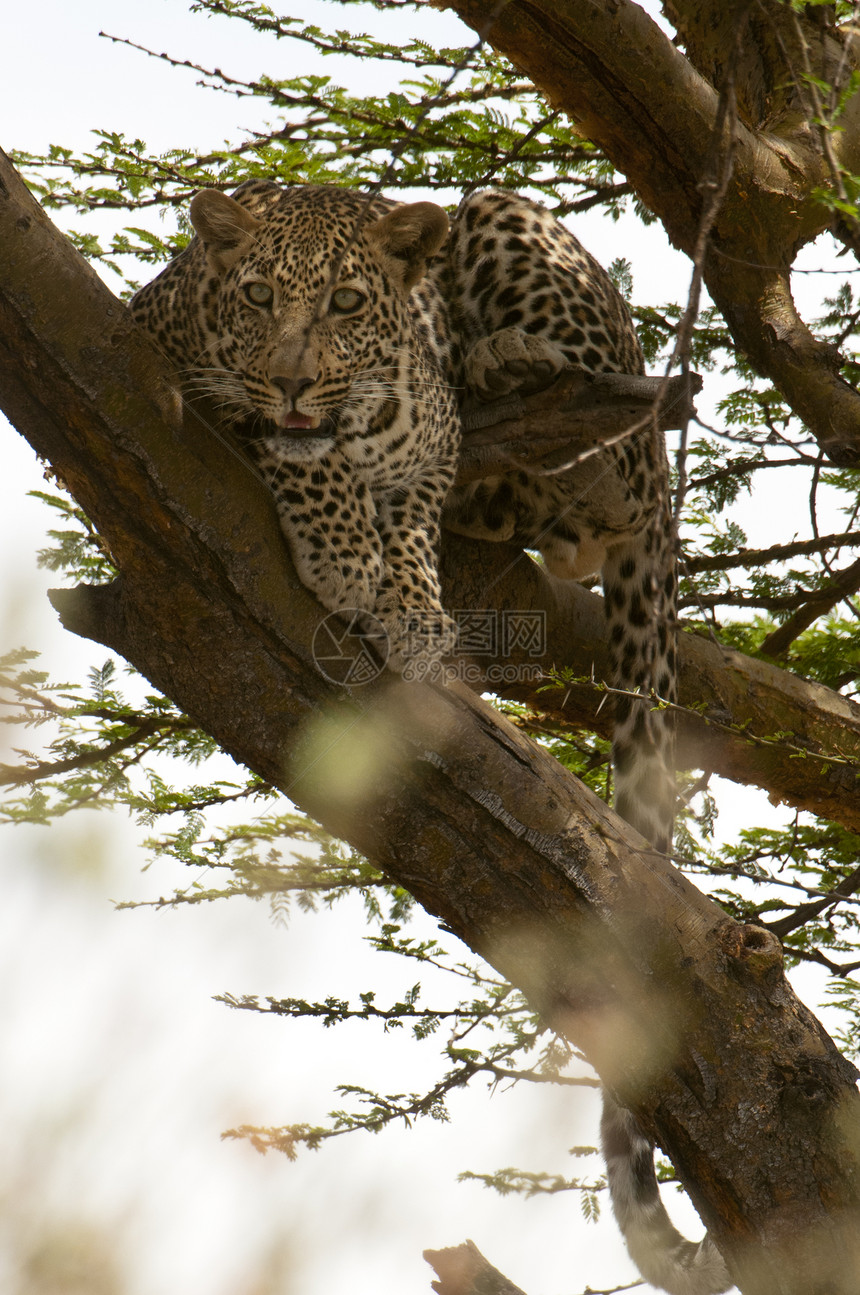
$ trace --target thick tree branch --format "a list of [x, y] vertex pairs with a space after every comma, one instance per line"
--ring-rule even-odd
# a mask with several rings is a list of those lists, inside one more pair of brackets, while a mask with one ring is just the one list
[[[512, 0], [500, 10], [493, 0], [445, 0], [450, 7], [532, 78], [554, 107], [569, 113], [586, 136], [599, 145], [661, 220], [674, 244], [693, 256], [705, 198], [701, 186], [713, 149], [721, 83], [710, 84], [632, 0]], [[816, 136], [790, 95], [779, 100], [783, 115], [759, 132], [738, 121], [733, 135], [734, 172], [703, 263], [704, 281], [738, 345], [777, 386], [835, 463], [860, 463], [860, 394], [839, 375], [840, 356], [813, 336], [793, 305], [789, 269], [798, 249], [832, 223], [832, 214], [818, 198], [834, 179]], [[699, 33], [698, 61], [722, 78], [733, 59], [739, 97], [760, 96], [761, 87], [752, 85], [761, 63], [736, 46], [737, 21], [716, 20], [709, 4], [698, 21], [689, 6], [688, 24]], [[838, 164], [855, 170], [860, 148], [860, 95], [852, 96], [839, 119]], [[813, 52], [807, 59], [813, 69], [839, 66], [814, 51], [834, 38], [811, 20], [802, 30]], [[856, 57], [849, 41], [835, 47], [850, 71]], [[784, 66], [782, 81], [803, 77], [804, 67]], [[738, 21], [745, 20], [753, 6], [745, 3], [731, 8]], [[789, 6], [770, 3], [755, 8], [776, 12]]]
[[119, 650], [234, 755], [377, 864], [527, 994], [549, 1023], [578, 1044], [648, 1132], [667, 1149], [745, 1293], [855, 1295], [860, 1261], [860, 1105], [854, 1073], [784, 980], [778, 943], [767, 932], [730, 921], [552, 758], [458, 686], [436, 690], [387, 678], [349, 695], [327, 684], [314, 665], [311, 643], [321, 610], [293, 575], [266, 495], [225, 446], [194, 421], [185, 427], [155, 354], [118, 304], [52, 227], [4, 161], [0, 161], [0, 392], [4, 406], [40, 453], [49, 458], [109, 545], [123, 576], [113, 585], [66, 592], [56, 599], [67, 625]]
[[791, 114], [809, 118], [809, 87], [798, 74], [806, 70], [822, 80], [840, 86], [846, 78], [850, 65], [845, 62], [846, 37], [832, 26], [832, 19], [810, 6], [802, 16], [778, 0], [679, 0], [663, 0], [663, 11], [676, 30], [688, 60], [712, 86], [720, 84], [725, 72], [725, 51], [730, 48], [740, 25], [746, 33], [736, 61], [740, 112], [747, 125], [762, 130]]
[[[586, 136], [601, 145], [619, 169], [626, 174], [648, 205], [662, 217], [674, 242], [688, 250], [692, 248], [702, 207], [702, 168], [711, 151], [719, 100], [718, 89], [701, 75], [634, 0], [597, 0], [585, 6], [574, 0], [512, 0], [500, 9], [492, 0], [446, 0], [443, 7], [452, 9], [529, 75], [553, 106], [569, 113]], [[793, 156], [791, 142], [776, 149], [739, 123], [735, 147], [738, 168], [777, 188], [801, 182], [801, 164], [806, 167], [808, 148]]]
[[619, 442], [656, 422], [662, 430], [680, 428], [696, 413], [691, 399], [702, 387], [702, 378], [694, 374], [666, 378], [619, 374], [592, 374], [573, 367], [566, 370], [545, 390], [526, 396], [515, 394], [498, 401], [471, 404], [464, 411], [465, 436], [456, 483], [460, 484], [520, 467], [553, 472], [607, 444]]

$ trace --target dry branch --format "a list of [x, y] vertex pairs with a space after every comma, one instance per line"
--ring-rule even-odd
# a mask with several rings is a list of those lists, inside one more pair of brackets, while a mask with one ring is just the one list
[[0, 158], [0, 395], [4, 407], [39, 452], [50, 460], [105, 538], [123, 575], [113, 584], [54, 595], [66, 625], [119, 651], [234, 755], [366, 855], [524, 991], [549, 1024], [576, 1042], [649, 1133], [667, 1150], [745, 1293], [857, 1295], [851, 1272], [860, 1272], [860, 1105], [854, 1073], [784, 980], [779, 943], [765, 931], [731, 921], [553, 759], [462, 688], [433, 689], [386, 679], [349, 695], [327, 684], [314, 666], [311, 643], [321, 610], [292, 573], [267, 496], [228, 448], [192, 420], [186, 427], [156, 354], [94, 274], [52, 227], [5, 161]]
[[524, 1293], [488, 1262], [470, 1239], [461, 1245], [440, 1250], [424, 1250], [424, 1257], [437, 1273], [439, 1280], [431, 1283], [431, 1287], [439, 1295], [524, 1295]]

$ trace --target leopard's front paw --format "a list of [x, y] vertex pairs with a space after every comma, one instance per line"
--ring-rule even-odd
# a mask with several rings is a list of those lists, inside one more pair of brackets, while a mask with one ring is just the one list
[[311, 559], [296, 560], [297, 571], [302, 581], [328, 610], [373, 612], [382, 575], [381, 562], [374, 562], [370, 556], [366, 561], [346, 556], [330, 559], [314, 554]]
[[439, 607], [404, 607], [391, 597], [378, 600], [374, 614], [382, 622], [388, 636], [389, 653], [388, 666], [410, 681], [444, 681], [444, 668], [441, 664], [442, 658], [451, 653], [457, 644], [458, 624]]
[[514, 391], [525, 394], [540, 390], [548, 386], [568, 362], [560, 348], [543, 338], [532, 335], [516, 327], [507, 327], [479, 340], [467, 355], [465, 365], [467, 387], [480, 399], [486, 401], [500, 398]]

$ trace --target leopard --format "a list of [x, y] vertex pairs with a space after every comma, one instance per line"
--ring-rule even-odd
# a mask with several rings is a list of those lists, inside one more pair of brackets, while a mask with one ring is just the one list
[[[251, 181], [231, 193], [205, 188], [190, 203], [191, 242], [129, 302], [133, 316], [176, 370], [187, 391], [205, 393], [271, 493], [299, 577], [326, 609], [381, 624], [391, 667], [409, 676], [410, 666], [440, 662], [456, 643], [456, 624], [442, 606], [438, 568], [441, 529], [538, 553], [550, 580], [602, 580], [613, 695], [615, 808], [659, 852], [670, 849], [675, 796], [671, 704], [675, 699], [676, 578], [666, 446], [655, 419], [560, 472], [516, 470], [465, 485], [455, 485], [464, 401], [541, 390], [571, 366], [588, 373], [644, 373], [643, 353], [629, 309], [611, 278], [562, 221], [539, 203], [509, 190], [475, 190], [464, 198], [452, 219], [434, 202], [404, 202], [342, 186]], [[630, 1115], [605, 1092], [601, 1135], [614, 1211], [632, 1256], [646, 1280], [677, 1295], [716, 1295], [731, 1286], [721, 1259], [708, 1237], [698, 1247], [676, 1233], [659, 1199], [651, 1146]]]
[[335, 186], [301, 185], [284, 189], [269, 181], [249, 181], [230, 196], [216, 189], [202, 190], [192, 198], [189, 215], [196, 237], [163, 271], [130, 299], [131, 313], [182, 377], [189, 392], [207, 396], [272, 495], [298, 576], [329, 611], [348, 611], [379, 626], [390, 666], [401, 671], [411, 658], [436, 660], [454, 643], [455, 625], [441, 607], [437, 562], [441, 510], [455, 474], [459, 443], [457, 401], [445, 369], [444, 320], [435, 331], [412, 291], [449, 232], [446, 212], [432, 203], [399, 204]]

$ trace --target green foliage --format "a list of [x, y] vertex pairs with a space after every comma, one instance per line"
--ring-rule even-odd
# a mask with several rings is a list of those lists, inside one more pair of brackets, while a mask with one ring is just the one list
[[40, 566], [52, 571], [63, 572], [72, 580], [94, 584], [109, 583], [118, 574], [105, 544], [81, 509], [66, 495], [50, 494], [40, 491], [32, 491], [31, 497], [37, 498], [56, 513], [65, 526], [63, 530], [48, 529], [47, 535], [54, 542], [52, 547], [39, 550], [38, 561]]
[[860, 981], [844, 975], [831, 981], [827, 990], [830, 1005], [837, 1009], [842, 1023], [832, 1033], [837, 1044], [848, 1056], [860, 1057]]
[[279, 58], [280, 66], [303, 65], [303, 46], [334, 57], [340, 71], [349, 60], [377, 64], [379, 92], [358, 96], [327, 75], [304, 75], [278, 81], [265, 75], [251, 81], [149, 51], [141, 52], [177, 67], [177, 75], [195, 73], [211, 91], [259, 101], [277, 118], [269, 130], [255, 131], [240, 143], [201, 152], [187, 145], [153, 155], [145, 141], [115, 131], [97, 130], [93, 149], [79, 158], [65, 144], [53, 144], [45, 155], [15, 152], [12, 157], [47, 210], [71, 207], [77, 212], [178, 209], [177, 229], [165, 236], [135, 224], [115, 233], [107, 246], [90, 234], [76, 233], [75, 242], [84, 254], [117, 270], [118, 256], [148, 265], [168, 259], [187, 241], [188, 228], [183, 212], [196, 189], [209, 186], [230, 189], [248, 179], [386, 186], [399, 189], [438, 190], [453, 197], [465, 188], [494, 184], [535, 189], [560, 214], [602, 202], [617, 217], [631, 190], [591, 143], [572, 135], [571, 128], [506, 61], [484, 46], [434, 50], [417, 38], [402, 47], [340, 28], [330, 32], [244, 0], [202, 0], [193, 10], [240, 20], [296, 49], [293, 57]]
[[630, 261], [625, 258], [616, 258], [608, 268], [608, 272], [614, 284], [623, 297], [629, 302], [633, 292], [633, 282], [632, 267]]
[[[90, 672], [87, 688], [49, 681], [44, 673], [33, 668], [34, 653], [20, 649], [0, 659], [0, 695], [8, 724], [26, 728], [49, 728], [52, 736], [38, 756], [26, 747], [15, 747], [18, 764], [0, 766], [0, 787], [7, 789], [0, 821], [45, 824], [78, 808], [139, 807], [132, 777], [146, 761], [158, 755], [195, 766], [216, 752], [214, 740], [191, 725], [165, 697], [146, 694], [140, 706], [130, 706], [115, 685], [116, 666], [113, 660]], [[222, 792], [208, 788], [211, 803], [218, 803]], [[170, 805], [169, 793], [165, 793], [165, 805]]]
[[[588, 1221], [594, 1221], [599, 1215], [598, 1193], [606, 1187], [604, 1182], [587, 1183], [577, 1178], [569, 1179], [557, 1174], [534, 1173], [508, 1167], [491, 1173], [474, 1173], [467, 1171], [458, 1176], [458, 1181], [478, 1181], [501, 1195], [518, 1194], [528, 1198], [540, 1195], [552, 1195], [567, 1191], [576, 1191], [580, 1193], [580, 1204], [583, 1215]], [[596, 1148], [571, 1148], [571, 1154], [578, 1156], [592, 1156], [596, 1154]]]
[[[448, 1096], [482, 1077], [489, 1085], [518, 1083], [593, 1084], [594, 1080], [569, 1077], [564, 1072], [574, 1054], [569, 1045], [546, 1030], [515, 988], [495, 977], [484, 964], [453, 960], [436, 941], [415, 942], [394, 923], [384, 922], [371, 941], [382, 951], [395, 952], [429, 967], [449, 972], [452, 985], [459, 982], [468, 995], [440, 1009], [421, 1006], [421, 983], [412, 984], [400, 1001], [383, 1008], [377, 1006], [375, 992], [360, 993], [358, 1006], [333, 997], [317, 1004], [294, 998], [258, 1000], [255, 996], [222, 995], [218, 1000], [235, 1009], [320, 1021], [327, 1027], [355, 1020], [380, 1022], [385, 1033], [408, 1024], [417, 1043], [434, 1036], [442, 1023], [451, 1029], [440, 1050], [448, 1067], [426, 1092], [378, 1094], [354, 1084], [340, 1085], [337, 1091], [351, 1100], [352, 1106], [329, 1112], [326, 1125], [295, 1124], [279, 1128], [242, 1126], [224, 1135], [231, 1138], [247, 1138], [259, 1150], [278, 1149], [294, 1159], [302, 1145], [313, 1150], [329, 1139], [358, 1130], [376, 1133], [397, 1121], [409, 1126], [421, 1119], [448, 1122]], [[534, 1054], [530, 1066], [524, 1059]]]

